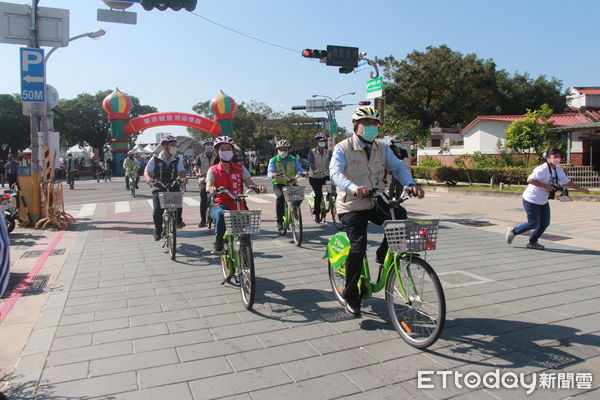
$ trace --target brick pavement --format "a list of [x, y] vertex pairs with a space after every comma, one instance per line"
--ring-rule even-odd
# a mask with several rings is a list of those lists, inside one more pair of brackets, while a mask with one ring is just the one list
[[[597, 398], [600, 375], [599, 317], [600, 301], [600, 251], [564, 246], [563, 241], [547, 242], [547, 252], [524, 249], [524, 240], [518, 237], [512, 247], [503, 243], [502, 234], [489, 227], [469, 227], [444, 221], [439, 237], [439, 249], [427, 255], [444, 283], [448, 309], [447, 324], [440, 340], [428, 351], [416, 350], [403, 342], [388, 321], [386, 307], [381, 295], [365, 302], [362, 320], [349, 319], [331, 295], [323, 253], [324, 245], [335, 229], [310, 223], [305, 209], [306, 242], [301, 249], [293, 245], [290, 236], [280, 238], [273, 229], [273, 215], [264, 204], [263, 232], [254, 240], [258, 292], [254, 312], [244, 311], [237, 288], [222, 285], [218, 259], [210, 254], [212, 235], [193, 227], [198, 211], [186, 205], [185, 216], [189, 225], [178, 235], [180, 256], [173, 262], [152, 238], [147, 200], [131, 201], [131, 212], [116, 213], [114, 203], [99, 203], [93, 216], [63, 238], [58, 247], [69, 247], [42, 300], [43, 309], [37, 318], [28, 317], [33, 329], [28, 340], [9, 346], [21, 354], [8, 390], [13, 399], [64, 399], [68, 398], [133, 399], [171, 398], [178, 399], [233, 398], [237, 399], [308, 398], [397, 399], [410, 396], [417, 399], [459, 398], [506, 399], [526, 397], [524, 389], [494, 389], [442, 388], [440, 379], [434, 379], [435, 389], [416, 389], [417, 370], [491, 371], [536, 372], [593, 372], [593, 391], [537, 389], [530, 398]], [[466, 214], [453, 197], [441, 197], [455, 214]], [[0, 335], [10, 342], [10, 324], [0, 324]], [[425, 212], [427, 203], [414, 202], [409, 209]], [[371, 246], [382, 237], [376, 228], [372, 228]], [[9, 318], [23, 318], [16, 305]], [[448, 207], [438, 214], [451, 215]]]

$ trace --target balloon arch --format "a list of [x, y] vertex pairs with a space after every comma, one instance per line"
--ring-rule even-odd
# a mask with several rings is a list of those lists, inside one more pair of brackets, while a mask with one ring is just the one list
[[175, 112], [164, 112], [148, 114], [130, 119], [129, 112], [131, 108], [131, 99], [117, 88], [103, 100], [103, 108], [108, 114], [111, 136], [111, 152], [115, 160], [116, 175], [124, 174], [122, 163], [129, 149], [129, 136], [137, 132], [150, 128], [161, 126], [176, 125], [190, 127], [215, 136], [223, 135], [232, 136], [233, 132], [232, 125], [233, 113], [236, 107], [235, 101], [220, 90], [217, 96], [211, 101], [210, 105], [215, 115], [214, 120], [194, 114]]

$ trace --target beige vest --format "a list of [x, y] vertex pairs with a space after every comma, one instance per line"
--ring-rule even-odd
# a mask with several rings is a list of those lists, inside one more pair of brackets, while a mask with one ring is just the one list
[[[369, 160], [365, 151], [361, 146], [361, 142], [355, 134], [338, 144], [343, 151], [346, 162], [346, 166], [343, 173], [350, 181], [358, 186], [364, 186], [370, 189], [384, 189], [385, 185], [383, 181], [385, 171], [384, 167], [385, 163], [385, 144], [379, 140], [375, 140], [371, 145], [371, 151]], [[373, 199], [367, 198], [358, 199], [353, 195], [345, 192], [337, 197], [336, 205], [337, 213], [340, 214], [351, 211], [358, 211], [372, 209], [375, 205]]]
[[327, 171], [329, 170], [330, 154], [329, 150], [325, 150], [321, 152], [316, 149], [312, 149], [311, 151], [313, 154], [315, 165], [315, 170], [326, 171], [321, 173], [315, 174], [312, 168], [309, 172], [311, 177], [316, 178], [323, 178], [329, 175]]
[[205, 176], [199, 178], [199, 183], [203, 183], [207, 180], [206, 179], [205, 177], [210, 167], [214, 162], [216, 157], [216, 153], [214, 152], [213, 151], [212, 156], [210, 159], [206, 156], [206, 152], [202, 152], [199, 156], [201, 164], [199, 168], [201, 174]]

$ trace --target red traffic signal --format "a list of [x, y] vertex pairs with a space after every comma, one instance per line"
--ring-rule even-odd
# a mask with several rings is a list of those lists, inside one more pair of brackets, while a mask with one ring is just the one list
[[302, 52], [302, 56], [306, 58], [317, 58], [319, 59], [327, 57], [327, 53], [325, 50], [311, 49], [304, 49]]
[[371, 102], [369, 101], [360, 101], [359, 104], [361, 106], [367, 106], [371, 104]]

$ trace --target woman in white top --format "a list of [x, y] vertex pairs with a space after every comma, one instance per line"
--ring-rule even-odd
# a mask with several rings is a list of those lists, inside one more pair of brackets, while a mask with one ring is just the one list
[[557, 149], [552, 149], [547, 154], [546, 162], [540, 166], [536, 167], [528, 178], [528, 185], [522, 196], [523, 198], [523, 205], [527, 215], [528, 221], [517, 226], [518, 227], [507, 227], [506, 240], [510, 245], [515, 236], [533, 229], [534, 230], [526, 247], [533, 249], [543, 250], [544, 246], [538, 243], [538, 240], [550, 224], [550, 214], [549, 197], [555, 190], [553, 186], [563, 186], [589, 194], [588, 190], [580, 187], [571, 181], [559, 165], [561, 161], [561, 152]]

